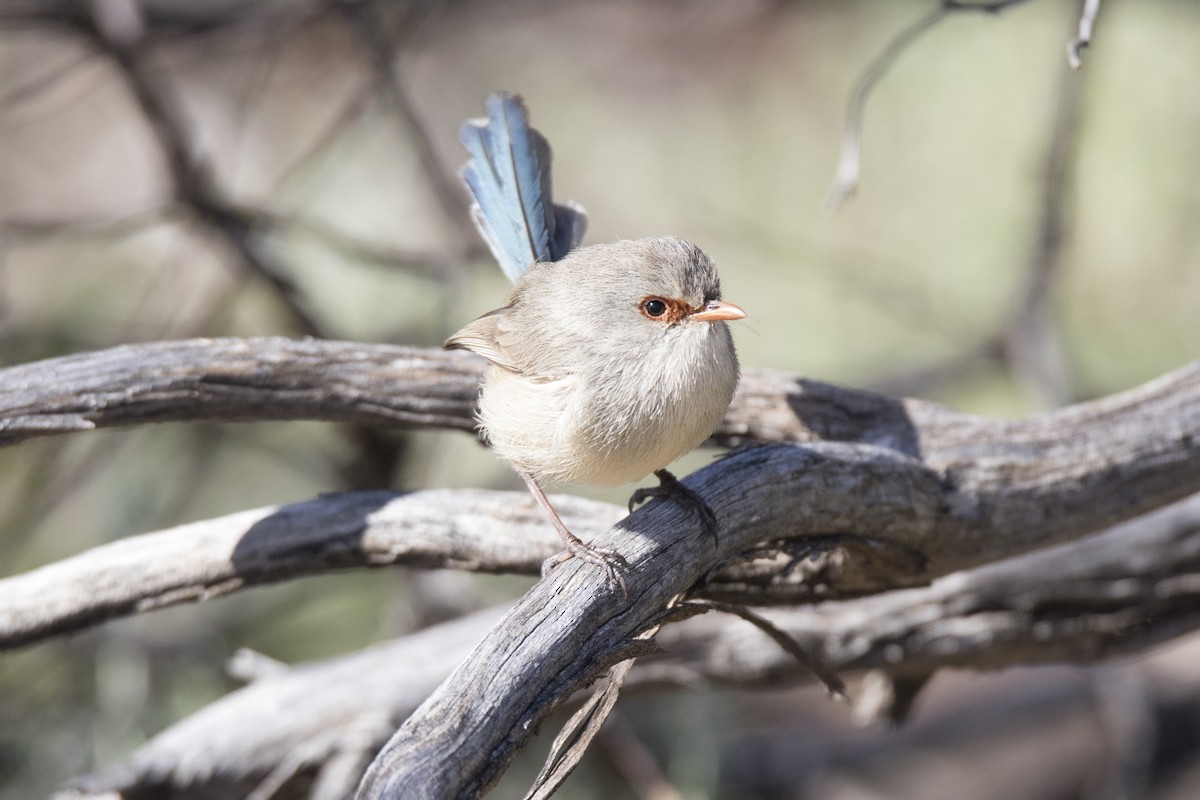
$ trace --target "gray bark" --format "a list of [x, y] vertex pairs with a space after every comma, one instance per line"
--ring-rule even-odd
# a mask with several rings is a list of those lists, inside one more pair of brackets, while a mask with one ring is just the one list
[[[423, 568], [442, 568], [537, 575], [542, 561], [559, 551], [560, 542], [529, 494], [470, 490], [435, 490], [406, 493], [375, 491], [329, 495], [306, 502], [254, 510], [118, 540], [29, 572], [0, 580], [0, 651], [84, 628], [111, 618], [224, 595], [244, 588], [328, 570], [400, 564]], [[587, 538], [600, 533], [623, 515], [615, 506], [567, 496], [555, 496], [556, 507], [573, 529]]]
[[[766, 610], [762, 613], [827, 665], [839, 671], [873, 669], [894, 681], [948, 667], [990, 670], [1009, 665], [1067, 661], [1085, 663], [1134, 651], [1200, 625], [1200, 495], [1087, 539], [946, 576], [928, 586], [804, 608]], [[264, 670], [264, 676], [170, 728], [143, 746], [127, 761], [76, 781], [74, 789], [87, 797], [118, 790], [132, 794], [153, 789], [173, 798], [244, 796], [298, 752], [306, 754], [292, 779], [311, 775], [357, 746], [372, 755], [499, 619], [504, 610], [491, 609], [348, 656], [296, 667]], [[775, 686], [808, 677], [803, 667], [753, 626], [729, 616], [710, 614], [665, 627], [656, 639], [664, 652], [638, 660], [626, 682], [627, 690], [714, 684], [743, 687]], [[353, 775], [352, 787], [366, 764]]]
[[[717, 549], [688, 512], [667, 500], [656, 500], [592, 539], [627, 558], [626, 598], [587, 563], [568, 562], [535, 585], [399, 730], [372, 765], [360, 790], [363, 797], [474, 797], [487, 789], [550, 712], [613, 664], [648, 651], [637, 635], [670, 617], [672, 605], [719, 566], [706, 591], [713, 596], [789, 603], [846, 598], [925, 584], [947, 574], [1080, 537], [1200, 491], [1200, 363], [1127, 392], [1023, 420], [986, 420], [927, 403], [846, 390], [771, 372], [750, 371], [716, 438], [719, 442], [776, 441], [739, 450], [685, 479], [717, 514], [721, 541]], [[10, 442], [45, 433], [168, 420], [309, 418], [469, 428], [479, 364], [476, 359], [422, 349], [269, 339], [196, 341], [135, 346], [0, 371], [0, 434]], [[309, 540], [315, 556], [297, 559], [274, 574], [370, 561], [379, 554], [344, 546], [362, 529], [362, 509], [340, 518], [329, 542]], [[267, 519], [246, 519], [247, 534], [225, 534], [236, 550], [210, 559], [227, 562], [216, 590], [246, 582], [235, 553], [278, 556], [268, 538], [248, 543], [253, 528]], [[498, 555], [468, 548], [468, 556], [440, 549], [434, 560], [455, 557], [480, 569], [505, 568]], [[448, 492], [441, 505], [414, 514], [413, 532], [435, 523], [459, 496]], [[298, 763], [294, 757], [265, 782], [286, 780]], [[343, 776], [362, 754], [356, 751], [336, 760]], [[284, 513], [270, 523], [286, 530], [292, 523]], [[310, 505], [300, 517], [333, 510]], [[196, 582], [179, 590], [196, 595]], [[1138, 595], [1148, 605], [1158, 595]]]

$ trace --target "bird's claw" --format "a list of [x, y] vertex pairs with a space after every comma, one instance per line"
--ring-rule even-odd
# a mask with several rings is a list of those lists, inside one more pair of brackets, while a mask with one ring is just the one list
[[623, 556], [614, 551], [591, 546], [581, 541], [564, 541], [567, 549], [560, 553], [545, 560], [542, 565], [541, 571], [543, 578], [553, 569], [573, 557], [577, 557], [604, 570], [609, 587], [620, 588], [624, 599], [628, 599], [628, 592], [622, 571], [628, 568], [628, 562]]
[[718, 526], [716, 516], [705, 500], [694, 491], [683, 484], [669, 470], [661, 469], [654, 472], [659, 481], [659, 487], [642, 487], [635, 490], [629, 500], [628, 507], [631, 514], [637, 505], [656, 497], [665, 497], [673, 499], [681, 505], [695, 512], [699, 519], [704, 530], [713, 538], [714, 547], [719, 546]]

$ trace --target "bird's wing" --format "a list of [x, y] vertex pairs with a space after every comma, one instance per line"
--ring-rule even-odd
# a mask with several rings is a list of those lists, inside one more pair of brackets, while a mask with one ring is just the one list
[[484, 357], [494, 364], [510, 371], [520, 374], [526, 374], [526, 370], [517, 363], [511, 343], [508, 320], [512, 307], [507, 306], [488, 313], [467, 324], [443, 343], [443, 348], [468, 350]]
[[460, 129], [460, 140], [471, 156], [461, 173], [474, 199], [471, 209], [472, 219], [504, 272], [515, 283], [534, 262], [556, 262], [581, 243], [586, 227], [586, 212], [576, 203], [556, 204], [552, 202], [551, 179], [551, 150], [544, 137], [529, 125], [527, 109], [519, 96], [506, 93], [494, 93], [485, 100], [487, 118], [466, 121]]

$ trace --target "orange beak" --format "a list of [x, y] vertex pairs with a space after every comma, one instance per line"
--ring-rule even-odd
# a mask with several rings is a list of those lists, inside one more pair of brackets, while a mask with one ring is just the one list
[[737, 320], [746, 317], [746, 312], [738, 306], [731, 303], [720, 301], [711, 301], [701, 310], [688, 315], [689, 319], [708, 322]]

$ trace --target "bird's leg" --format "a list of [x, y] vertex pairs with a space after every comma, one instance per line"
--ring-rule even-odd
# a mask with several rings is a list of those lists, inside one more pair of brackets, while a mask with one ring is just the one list
[[627, 562], [620, 554], [591, 546], [573, 534], [567, 527], [549, 501], [541, 487], [532, 476], [523, 472], [518, 472], [537, 502], [547, 513], [566, 548], [566, 552], [548, 559], [543, 564], [542, 571], [544, 576], [551, 569], [569, 558], [574, 556], [604, 569], [610, 586], [619, 586], [623, 593], [627, 598], [627, 588], [620, 570], [628, 566]]
[[713, 538], [714, 547], [719, 546], [718, 526], [715, 514], [702, 497], [682, 483], [667, 469], [654, 470], [654, 474], [659, 480], [659, 486], [638, 488], [630, 498], [628, 506], [631, 514], [636, 505], [655, 497], [668, 497], [695, 512], [706, 532]]

